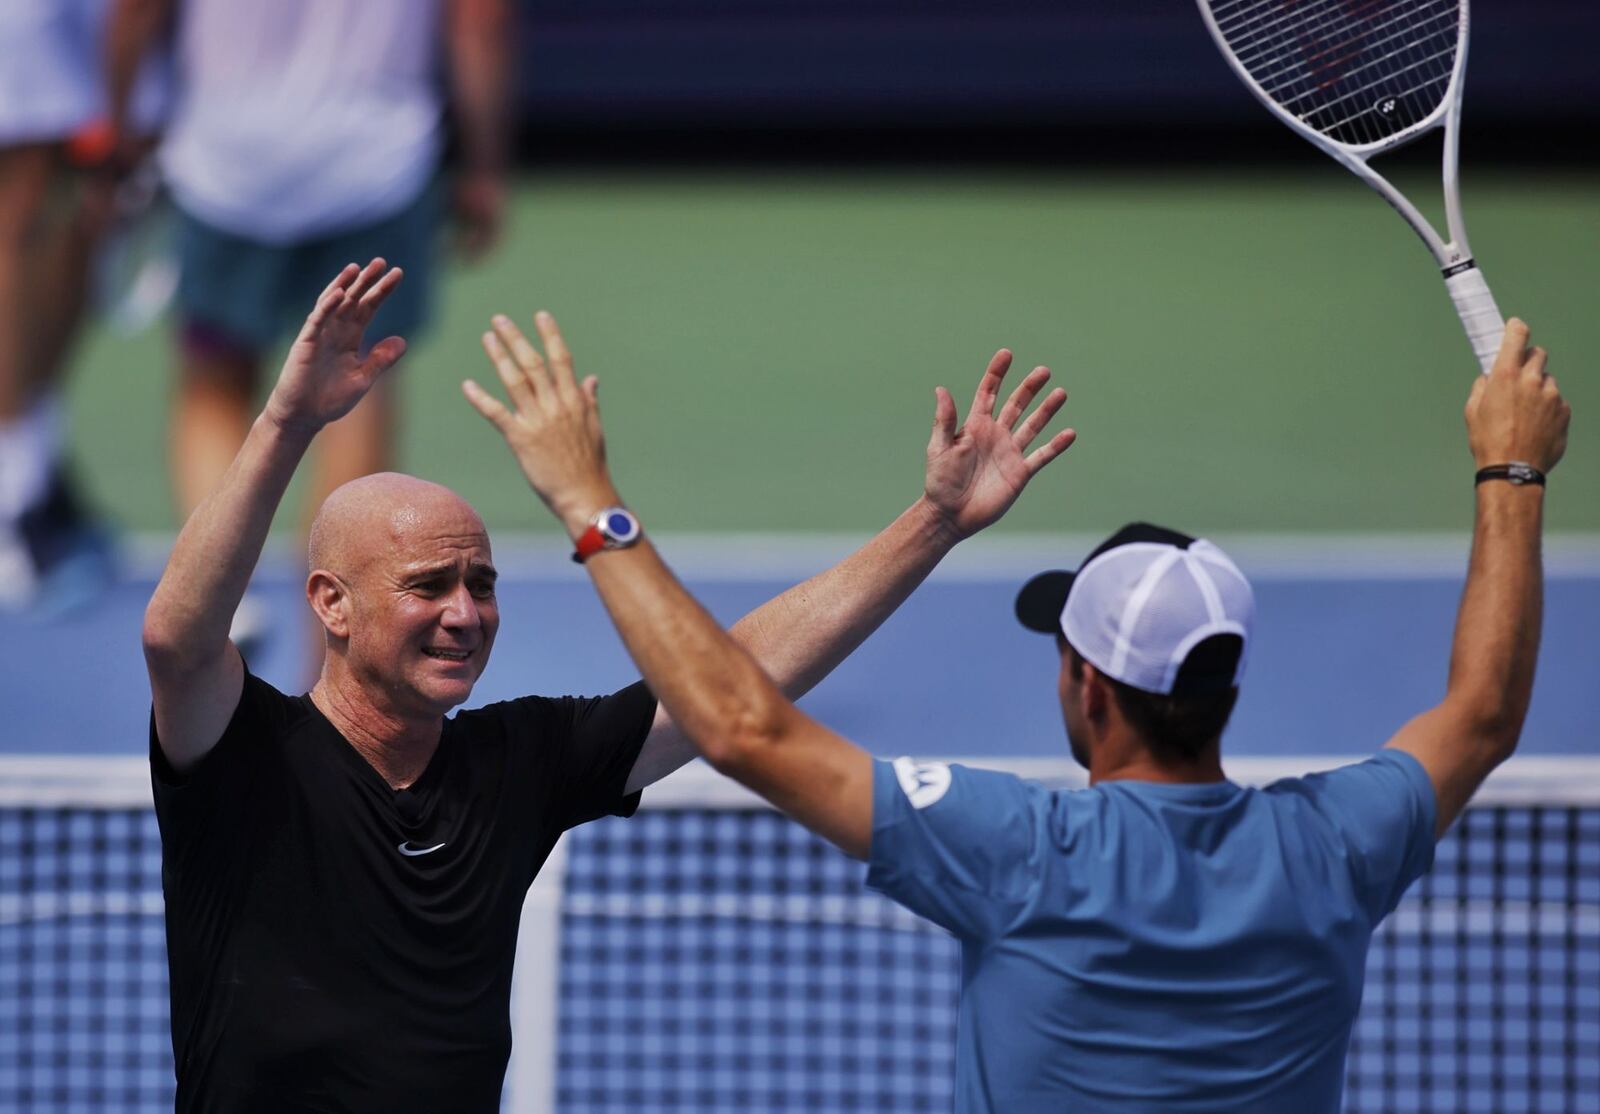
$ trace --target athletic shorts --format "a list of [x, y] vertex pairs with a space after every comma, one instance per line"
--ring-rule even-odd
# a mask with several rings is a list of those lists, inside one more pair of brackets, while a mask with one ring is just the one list
[[180, 325], [254, 352], [262, 352], [296, 331], [327, 284], [348, 263], [362, 264], [377, 256], [405, 270], [405, 279], [384, 303], [365, 334], [368, 344], [395, 334], [413, 342], [429, 321], [442, 209], [442, 189], [436, 182], [399, 214], [352, 229], [289, 244], [266, 244], [213, 227], [177, 206], [177, 246], [181, 273], [177, 301]]
[[103, 112], [98, 30], [85, 18], [79, 4], [50, 0], [0, 0], [0, 147], [64, 140]]

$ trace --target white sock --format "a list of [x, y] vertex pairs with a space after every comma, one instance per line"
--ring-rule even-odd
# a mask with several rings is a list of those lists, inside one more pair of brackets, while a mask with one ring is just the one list
[[13, 522], [44, 496], [61, 446], [63, 423], [62, 409], [59, 397], [51, 392], [16, 420], [0, 423], [0, 522]]

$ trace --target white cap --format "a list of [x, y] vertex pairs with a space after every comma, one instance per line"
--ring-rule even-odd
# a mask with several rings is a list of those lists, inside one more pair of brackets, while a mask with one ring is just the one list
[[1209, 542], [1143, 523], [1126, 526], [1093, 551], [1078, 572], [1052, 571], [1033, 577], [1017, 596], [1016, 613], [1026, 627], [1046, 633], [1060, 633], [1073, 648], [1103, 674], [1140, 690], [1161, 694], [1195, 695], [1235, 687], [1242, 676], [1254, 610], [1253, 592], [1243, 574], [1221, 549]]

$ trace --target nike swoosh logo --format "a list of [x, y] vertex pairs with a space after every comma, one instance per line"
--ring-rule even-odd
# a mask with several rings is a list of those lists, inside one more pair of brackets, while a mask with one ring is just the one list
[[397, 848], [402, 855], [409, 857], [415, 857], [425, 855], [443, 848], [446, 844], [442, 842], [433, 846], [424, 848], [413, 846], [409, 840], [398, 844]]

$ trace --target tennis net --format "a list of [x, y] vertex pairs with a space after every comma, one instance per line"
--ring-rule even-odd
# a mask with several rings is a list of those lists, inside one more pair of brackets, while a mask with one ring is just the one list
[[[573, 832], [540, 881], [554, 897], [548, 917], [524, 925], [524, 943], [548, 941], [560, 962], [549, 980], [519, 978], [509, 1109], [587, 1114], [610, 1112], [940, 1111], [949, 1109], [959, 960], [953, 940], [861, 886], [863, 869], [707, 772], [690, 770], [647, 794], [647, 808], [631, 821], [601, 821]], [[1591, 762], [1523, 759], [1504, 768], [1438, 850], [1434, 865], [1374, 938], [1363, 1010], [1351, 1043], [1345, 1107], [1351, 1113], [1600, 1110], [1600, 767]], [[140, 760], [0, 761], [0, 1112], [170, 1111], [172, 1087], [158, 837]], [[1231, 763], [1234, 778], [1255, 783], [1322, 764], [1313, 761]], [[1017, 764], [1018, 773], [1071, 784], [1059, 763]]]

